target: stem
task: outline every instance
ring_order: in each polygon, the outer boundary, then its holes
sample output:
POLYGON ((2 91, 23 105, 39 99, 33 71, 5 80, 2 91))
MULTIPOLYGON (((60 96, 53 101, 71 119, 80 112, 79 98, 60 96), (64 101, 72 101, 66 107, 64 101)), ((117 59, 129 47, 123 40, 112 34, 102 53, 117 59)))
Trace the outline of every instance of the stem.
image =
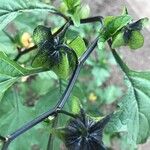
POLYGON ((102 21, 103 17, 101 16, 93 16, 95 17, 84 18, 86 19, 81 19, 80 23, 82 24, 87 23, 99 22, 102 23, 102 21))
POLYGON ((1 150, 7 150, 10 143, 10 141, 6 142, 5 141, 1 150))
POLYGON ((112 47, 112 41, 110 38, 107 42, 113 55, 116 60, 118 60, 117 63, 119 63, 120 66, 123 72, 128 71, 129 70, 128 66, 124 63, 123 63, 121 59, 118 55, 115 49, 112 49, 111 45, 112 47))
POLYGON ((35 44, 33 47, 26 49, 22 50, 24 51, 19 52, 17 56, 15 57, 14 61, 16 61, 23 55, 37 48, 37 46, 35 44))
MULTIPOLYGON (((53 144, 54 140, 55 136, 54 138, 53 134, 50 133, 47 147, 47 150, 53 150, 53 144)), ((58 120, 58 114, 53 121, 52 126, 50 127, 55 128, 57 126, 58 120)))
POLYGON ((56 112, 64 114, 73 118, 77 118, 75 117, 77 116, 64 110, 59 110, 56 112))
POLYGON ((62 85, 62 79, 59 79, 59 91, 61 95, 62 93, 63 88, 62 85))
POLYGON ((63 18, 67 21, 70 19, 68 17, 57 10, 55 10, 57 11, 52 13, 56 15, 57 15, 63 18))
POLYGON ((3 148, 2 150, 7 150, 8 146, 10 143, 11 142, 16 138, 36 125, 44 120, 48 117, 50 116, 54 116, 58 114, 56 113, 63 108, 70 95, 72 90, 74 86, 78 76, 81 69, 81 68, 88 57, 92 51, 93 51, 97 44, 97 42, 99 38, 100 37, 97 37, 85 52, 82 56, 80 60, 79 61, 78 65, 76 66, 74 71, 65 90, 62 96, 58 102, 57 103, 55 107, 54 105, 54 108, 42 114, 36 118, 24 125, 20 128, 14 132, 12 133, 8 136, 6 137, 10 137, 7 139, 9 140, 4 143, 3 148))
MULTIPOLYGON (((55 138, 53 134, 50 133, 48 142, 47 146, 47 150, 53 150, 53 143, 55 138)), ((56 128, 58 121, 58 117, 59 119, 58 114, 54 119, 51 127, 54 128, 56 128)), ((59 79, 59 91, 61 95, 62 93, 62 79, 59 79)))
POLYGON ((60 100, 57 105, 57 109, 58 108, 61 110, 66 102, 68 98, 69 97, 72 90, 79 74, 82 66, 85 61, 96 46, 99 38, 99 35, 93 42, 90 46, 85 52, 80 59, 79 62, 78 66, 76 67, 74 71, 72 77, 71 75, 71 79, 70 79, 65 91, 64 92, 61 99, 60 100))

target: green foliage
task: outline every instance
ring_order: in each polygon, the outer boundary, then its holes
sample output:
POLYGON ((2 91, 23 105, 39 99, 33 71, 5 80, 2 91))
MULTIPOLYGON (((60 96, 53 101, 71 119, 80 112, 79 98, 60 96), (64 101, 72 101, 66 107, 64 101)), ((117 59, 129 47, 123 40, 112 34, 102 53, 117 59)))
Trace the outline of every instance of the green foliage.
POLYGON ((11 60, 2 52, 0 52, 0 65, 1 63, 0 68, 1 66, 0 70, 0 74, 8 77, 16 77, 20 76, 25 75, 28 71, 15 62, 11 60))
POLYGON ((99 46, 99 50, 104 49, 104 43, 110 38, 112 38, 113 42, 112 44, 112 48, 118 48, 122 46, 129 46, 131 50, 132 49, 137 49, 142 47, 144 43, 144 38, 142 34, 140 32, 147 23, 148 22, 148 18, 143 18, 135 22, 131 23, 132 19, 132 17, 128 15, 126 8, 123 11, 123 15, 119 16, 109 16, 105 18, 104 19, 104 25, 101 29, 100 31, 99 46))
POLYGON ((90 9, 88 5, 87 4, 82 6, 81 4, 81 0, 63 0, 63 3, 61 3, 60 10, 64 13, 70 16, 76 26, 79 26, 80 24, 80 19, 82 18, 86 18, 88 17, 90 13, 90 9))
POLYGON ((69 47, 73 49, 76 53, 78 57, 81 57, 84 52, 85 52, 86 48, 84 40, 80 37, 79 36, 77 37, 69 43, 69 47))
MULTIPOLYGON (((0 117, 1 123, 0 127, 1 131, 1 134, 6 135, 12 132, 16 129, 18 128, 26 122, 29 120, 27 119, 31 119, 36 116, 35 115, 32 110, 32 109, 26 107, 22 105, 22 100, 16 91, 9 90, 5 95, 2 100, 0 110, 1 108, 1 113, 0 117)), ((32 132, 26 134, 22 137, 23 138, 17 139, 23 141, 16 144, 11 144, 11 150, 16 149, 17 149, 20 147, 22 147, 24 149, 27 143, 30 146, 35 143, 31 143, 29 138, 27 137, 31 136, 29 137, 33 136, 33 135, 35 131, 32 128, 32 132), (24 139, 26 140, 23 140, 24 139)))
POLYGON ((118 34, 114 36, 112 46, 112 48, 117 48, 123 46, 125 46, 126 45, 123 37, 124 35, 124 33, 123 32, 119 32, 118 34))
POLYGON ((77 1, 71 0, 63 0, 67 6, 69 10, 71 10, 78 6, 79 5, 80 5, 81 0, 75 0, 77 1))
POLYGON ((131 38, 130 36, 129 47, 132 49, 137 49, 142 47, 144 43, 144 38, 142 34, 138 31, 133 31, 132 34, 131 38))
POLYGON ((17 78, 7 78, 1 77, 0 80, 0 100, 1 100, 6 90, 13 84, 17 81, 17 78))
POLYGON ((74 96, 72 96, 71 103, 71 112, 75 114, 78 114, 79 113, 82 106, 80 101, 78 97, 74 96))
MULTIPOLYGON (((97 32, 99 29, 99 50, 92 54, 85 64, 81 72, 79 79, 74 88, 68 101, 63 109, 76 116, 76 119, 71 119, 66 126, 66 123, 69 117, 63 114, 58 114, 58 121, 57 125, 58 129, 52 129, 52 123, 55 118, 54 115, 48 117, 40 124, 36 126, 26 133, 17 138, 10 146, 10 150, 15 150, 19 149, 23 150, 30 149, 34 149, 36 144, 37 149, 45 150, 48 142, 49 134, 52 133, 62 139, 67 146, 66 139, 70 138, 78 130, 77 134, 81 137, 87 133, 86 129, 94 131, 97 135, 98 146, 104 149, 102 137, 104 127, 111 117, 111 119, 104 133, 104 141, 111 149, 111 140, 113 140, 112 134, 116 138, 116 131, 122 138, 116 140, 120 141, 127 147, 121 146, 123 150, 129 147, 129 149, 135 149, 137 144, 146 142, 150 135, 150 79, 150 71, 139 72, 129 69, 117 53, 114 48, 119 48, 122 46, 129 46, 130 49, 137 49, 143 46, 144 42, 144 38, 141 31, 148 21, 148 18, 143 18, 133 23, 132 17, 128 13, 127 7, 124 9, 121 15, 117 16, 106 16, 103 20, 103 25, 97 24, 85 26, 80 25, 80 19, 88 17, 90 10, 87 4, 82 4, 80 0, 64 0, 60 5, 60 11, 56 10, 54 7, 39 1, 19 0, 6 0, 0 3, 0 25, 1 33, 0 46, 1 47, 0 56, 0 135, 6 135, 10 134, 30 120, 31 120, 44 112, 54 108, 65 89, 67 84, 66 80, 72 73, 76 64, 75 54, 80 59, 86 50, 88 45, 95 34, 93 30, 97 32), (17 62, 11 60, 17 52, 16 50, 18 47, 18 52, 22 52, 25 48, 20 39, 24 32, 31 33, 33 32, 32 40, 37 47, 35 50, 24 56, 17 62), (122 88, 114 83, 110 83, 112 71, 110 68, 115 65, 110 61, 114 58, 124 73, 126 86, 126 90, 122 98, 122 88), (71 18, 74 24, 65 31, 55 35, 56 31, 65 22, 53 16, 49 17, 50 13, 71 18), (10 33, 5 27, 9 24, 14 27, 18 34, 10 33), (113 115, 99 120, 100 116, 110 112, 116 108, 117 109, 113 115), (113 55, 105 49, 105 43, 109 40, 113 55), (79 112, 82 107, 86 110, 89 115, 79 112), (72 125, 75 126, 75 132, 72 131, 72 125), (45 15, 38 15, 43 11, 45 15), (121 99, 118 104, 118 98, 121 99), (94 128, 91 122, 94 122, 94 128), (51 25, 53 27, 45 27, 51 25)), ((59 139, 54 139, 54 149, 62 149, 62 144, 59 139)), ((88 144, 84 141, 83 147, 87 149, 88 144)))
POLYGON ((54 129, 52 133, 61 139, 65 144, 67 148, 72 150, 81 149, 85 150, 88 149, 105 149, 105 147, 102 141, 102 132, 104 129, 107 123, 109 122, 111 115, 109 115, 105 117, 100 120, 96 121, 92 118, 88 116, 87 117, 85 113, 83 110, 79 110, 81 111, 73 118, 69 119, 69 120, 65 128, 62 128, 54 129), (95 135, 97 136, 92 136, 95 135), (86 141, 85 139, 86 137, 86 141))
POLYGON ((104 44, 107 40, 113 36, 120 30, 129 23, 131 22, 132 18, 131 16, 127 15, 122 15, 120 16, 109 16, 105 18, 104 19, 104 25, 101 29, 100 32, 100 36, 98 44, 100 50, 103 49, 104 49, 104 44))
POLYGON ((90 8, 88 4, 86 4, 82 6, 80 12, 80 18, 83 19, 89 17, 90 13, 90 8))
MULTIPOLYGON (((74 66, 71 66, 71 64, 69 61, 70 57, 75 57, 69 53, 73 52, 73 50, 71 51, 68 46, 63 45, 62 40, 63 42, 64 37, 59 37, 59 36, 56 38, 55 39, 51 32, 51 29, 43 26, 38 26, 34 31, 33 36, 34 40, 38 47, 38 52, 32 62, 32 67, 36 68, 40 67, 44 68, 51 69, 61 78, 66 79, 69 75, 74 66)), ((74 59, 76 58, 72 58, 70 59, 74 59)), ((61 36, 61 32, 60 35, 61 36)))
POLYGON ((148 72, 137 72, 129 69, 124 63, 119 56, 114 50, 113 52, 114 56, 117 62, 120 66, 125 75, 125 79, 126 83, 128 89, 126 93, 119 104, 120 109, 117 111, 108 128, 113 131, 119 131, 123 129, 124 132, 124 126, 126 126, 126 139, 128 144, 129 144, 135 148, 136 144, 143 143, 146 141, 149 136, 150 116, 149 117, 150 113, 149 111, 150 103, 149 101, 150 97, 150 73, 148 72), (122 123, 121 125, 120 127, 120 123, 122 123))
POLYGON ((20 65, 13 61, 8 58, 10 57, 8 57, 2 52, 0 52, 0 80, 0 101, 4 93, 11 85, 17 81, 19 77, 31 74, 36 73, 42 70, 31 70, 21 67, 20 65))
POLYGON ((13 20, 18 16, 22 14, 22 13, 33 12, 40 12, 44 11, 55 12, 54 7, 52 7, 43 3, 38 2, 36 1, 20 0, 13 1, 11 0, 4 0, 6 1, 1 1, 0 4, 1 8, 0 9, 0 23, 1 21, 0 28, 1 30, 9 23, 13 20))
POLYGON ((60 64, 58 64, 51 69, 61 78, 66 79, 68 76, 70 72, 70 66, 67 54, 62 54, 62 58, 60 62, 58 63, 60 64))
POLYGON ((101 32, 105 35, 102 35, 107 38, 108 38, 113 35, 118 31, 129 23, 130 23, 130 22, 132 19, 132 17, 128 15, 124 15, 120 16, 116 16, 118 17, 110 16, 105 18, 104 21, 104 30, 103 28, 101 32))
POLYGON ((128 25, 126 26, 128 27, 123 28, 121 32, 117 33, 113 38, 113 41, 112 48, 117 48, 123 46, 127 46, 127 44, 130 48, 131 49, 137 49, 142 47, 144 43, 144 38, 140 31, 141 31, 144 26, 145 26, 148 21, 148 18, 145 18, 141 19, 135 22, 128 25))

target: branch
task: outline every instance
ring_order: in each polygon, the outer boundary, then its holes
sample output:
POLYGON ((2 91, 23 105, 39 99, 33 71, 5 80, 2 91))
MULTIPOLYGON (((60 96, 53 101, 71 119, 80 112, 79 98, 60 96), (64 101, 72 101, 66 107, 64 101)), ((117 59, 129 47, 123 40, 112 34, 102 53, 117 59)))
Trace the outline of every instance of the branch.
POLYGON ((15 57, 14 61, 16 61, 23 55, 37 48, 37 46, 35 44, 33 47, 26 49, 24 47, 23 51, 19 51, 18 55, 15 57))
POLYGON ((103 17, 101 16, 93 16, 95 17, 84 18, 86 19, 81 19, 80 23, 82 24, 87 23, 99 22, 102 23, 103 17))
POLYGON ((74 86, 80 72, 81 68, 88 57, 92 51, 93 51, 97 44, 99 37, 97 37, 92 43, 82 56, 79 61, 78 65, 75 68, 72 75, 66 88, 62 96, 58 102, 57 103, 55 107, 54 105, 54 108, 42 114, 33 120, 24 125, 20 128, 6 137, 8 137, 8 140, 5 142, 4 143, 2 150, 7 150, 9 144, 15 139, 19 136, 21 135, 30 129, 50 116, 54 116, 58 114, 59 110, 62 110, 65 104, 69 97, 74 86))
POLYGON ((59 113, 66 115, 70 117, 75 118, 77 117, 77 115, 70 113, 64 110, 58 110, 58 114, 59 113))
POLYGON ((63 18, 64 20, 68 21, 70 19, 65 15, 60 12, 61 11, 55 10, 57 11, 52 13, 56 15, 57 15, 63 18))

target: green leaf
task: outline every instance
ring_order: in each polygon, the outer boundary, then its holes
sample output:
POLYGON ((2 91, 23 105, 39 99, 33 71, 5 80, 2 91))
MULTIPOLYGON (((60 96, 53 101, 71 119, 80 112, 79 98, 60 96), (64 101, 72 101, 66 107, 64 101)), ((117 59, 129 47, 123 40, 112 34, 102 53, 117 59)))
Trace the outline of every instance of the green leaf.
POLYGON ((80 18, 83 19, 89 17, 90 13, 90 8, 88 4, 86 4, 82 6, 80 12, 80 18))
POLYGON ((43 70, 36 69, 32 69, 30 70, 22 67, 17 63, 16 62, 9 59, 4 53, 0 51, 0 101, 2 97, 5 92, 11 85, 17 81, 19 77, 32 74, 37 73, 43 70))
POLYGON ((55 13, 54 7, 50 6, 40 2, 33 0, 32 1, 26 0, 4 0, 6 1, 1 1, 0 4, 0 23, 1 21, 0 28, 1 30, 9 23, 15 19, 15 18, 23 13, 30 12, 37 12, 48 11, 53 13, 54 11, 55 13))
POLYGON ((48 28, 44 26, 40 25, 38 26, 34 29, 33 36, 34 40, 37 45, 43 47, 40 45, 47 41, 51 43, 53 46, 54 42, 53 36, 51 32, 51 28, 48 28))
POLYGON ((48 49, 44 47, 43 49, 39 49, 38 52, 34 58, 33 58, 31 66, 34 68, 40 68, 41 67, 46 68, 50 68, 51 66, 50 67, 50 62, 48 58, 48 49))
MULTIPOLYGON (((128 15, 123 15, 121 16, 109 16, 104 19, 104 25, 102 29, 100 31, 100 37, 98 42, 98 46, 100 50, 104 49, 105 43, 107 40, 113 36, 120 30, 129 23, 130 23, 130 22, 132 19, 132 17, 128 15)), ((120 43, 121 41, 119 41, 119 45, 120 43)), ((117 44, 115 45, 118 45, 118 41, 117 44)), ((120 40, 120 36, 119 39, 120 40)))
POLYGON ((2 98, 7 89, 12 86, 12 84, 16 82, 18 78, 7 78, 4 80, 0 81, 0 102, 2 98))
POLYGON ((144 38, 142 34, 141 35, 140 31, 133 31, 132 30, 131 35, 129 39, 127 39, 127 44, 125 41, 124 36, 124 32, 121 32, 114 36, 113 39, 112 48, 118 48, 122 46, 128 45, 130 48, 131 49, 135 50, 142 47, 144 43, 144 38))
POLYGON ((14 43, 12 41, 7 35, 8 34, 6 34, 2 31, 0 31, 1 38, 0 41, 0 47, 2 51, 7 53, 8 54, 13 55, 11 54, 16 54, 14 43))
POLYGON ((36 111, 36 114, 40 114, 44 112, 49 110, 49 109, 54 107, 59 99, 60 98, 60 94, 59 90, 60 92, 59 88, 54 88, 52 89, 46 94, 42 96, 41 96, 37 103, 35 107, 36 111))
POLYGON ((25 69, 15 62, 9 59, 4 53, 0 51, 0 75, 8 76, 11 77, 15 77, 25 75, 23 74, 27 73, 27 70, 25 69))
POLYGON ((103 21, 105 26, 106 26, 117 17, 115 16, 109 16, 105 17, 103 21))
POLYGON ((69 47, 73 49, 76 53, 78 57, 81 57, 84 52, 85 52, 86 48, 86 46, 84 40, 79 36, 72 41, 71 42, 69 45, 69 47))
POLYGON ((35 69, 27 69, 23 67, 20 66, 17 62, 13 61, 7 57, 7 55, 1 51, 0 52, 0 74, 1 76, 14 77, 19 77, 32 74, 37 73, 42 71, 43 70, 35 69))
POLYGON ((60 128, 55 128, 51 129, 51 133, 58 138, 63 141, 65 140, 66 134, 66 130, 68 129, 64 128, 58 127, 60 128))
POLYGON ((76 8, 75 9, 73 14, 70 14, 71 18, 73 22, 76 27, 79 27, 80 23, 80 18, 81 20, 80 14, 79 16, 80 10, 82 8, 78 7, 76 8))
POLYGON ((134 147, 136 147, 136 144, 142 143, 146 141, 150 135, 150 85, 150 72, 140 72, 134 71, 129 69, 116 52, 117 51, 113 50, 113 54, 117 62, 120 66, 125 75, 125 79, 128 89, 126 93, 122 99, 121 100, 119 104, 120 109, 117 111, 110 124, 109 127, 111 126, 114 130, 116 133, 116 130, 120 130, 121 128, 121 123, 122 125, 122 129, 125 129, 125 124, 127 128, 126 138, 127 144, 129 144, 134 147))
POLYGON ((77 31, 74 29, 68 29, 65 35, 66 38, 68 43, 75 39, 75 38, 79 36, 79 31, 77 31))
POLYGON ((98 41, 98 46, 99 50, 103 51, 105 48, 105 43, 106 39, 102 37, 100 37, 98 41))
POLYGON ((80 1, 82 0, 75 0, 77 1, 73 0, 63 0, 64 2, 67 6, 69 10, 75 9, 73 8, 77 6, 80 5, 80 1))
POLYGON ((132 31, 132 32, 129 42, 129 46, 131 49, 135 49, 134 50, 142 47, 144 43, 144 38, 142 34, 138 31, 132 31))
POLYGON ((38 94, 38 96, 44 95, 49 92, 52 87, 54 87, 55 83, 54 85, 54 79, 52 79, 51 73, 53 72, 48 71, 50 72, 46 71, 48 72, 43 72, 38 74, 35 78, 35 80, 32 80, 31 83, 31 89, 29 90, 34 90, 32 91, 38 94))
POLYGON ((105 28, 106 32, 106 34, 113 35, 123 27, 127 25, 132 19, 132 17, 128 15, 122 15, 124 16, 119 16, 112 18, 114 17, 109 17, 108 20, 110 21, 104 21, 107 22, 106 27, 105 25, 106 30, 105 28))
POLYGON ((68 9, 68 14, 71 18, 73 21, 75 26, 79 26, 80 25, 80 21, 81 17, 80 18, 81 5, 80 7, 81 0, 63 0, 63 1, 66 5, 68 9))
POLYGON ((80 101, 78 97, 74 96, 72 96, 71 101, 71 105, 72 109, 71 107, 71 112, 75 114, 79 114, 81 107, 82 106, 80 101))
MULTIPOLYGON (((13 132, 20 127, 30 120, 34 118, 38 115, 36 113, 35 115, 34 109, 28 107, 23 105, 22 102, 24 98, 21 97, 19 93, 11 89, 7 91, 7 92, 0 103, 0 108, 1 112, 0 115, 0 119, 1 125, 0 123, 1 134, 3 135, 7 135, 13 132)), ((32 128, 31 130, 20 136, 13 142, 10 144, 9 149, 12 150, 16 150, 21 148, 22 150, 31 149, 33 149, 31 147, 36 144, 36 145, 42 149, 46 149, 46 146, 49 133, 47 127, 41 124, 37 126, 32 128), (40 141, 38 137, 42 138, 40 139, 40 141), (42 142, 42 146, 41 144, 42 142)))
POLYGON ((130 24, 129 23, 129 28, 133 30, 137 30, 140 31, 141 30, 148 24, 149 20, 146 16, 145 18, 140 19, 137 21, 130 24))
POLYGON ((51 69, 60 77, 58 78, 66 79, 69 75, 70 71, 70 67, 67 54, 62 54, 62 58, 60 62, 58 62, 60 63, 56 65, 51 69))
POLYGON ((23 101, 16 91, 12 90, 8 90, 4 97, 3 98, 1 102, 0 109, 1 110, 0 119, 1 124, 0 125, 1 130, 1 134, 7 135, 8 134, 11 132, 12 132, 22 125, 27 121, 35 116, 31 108, 27 108, 27 107, 22 105, 22 101, 23 101))
POLYGON ((123 32, 119 32, 118 34, 113 37, 112 46, 112 48, 118 48, 125 45, 125 42, 123 37, 124 33, 123 32))

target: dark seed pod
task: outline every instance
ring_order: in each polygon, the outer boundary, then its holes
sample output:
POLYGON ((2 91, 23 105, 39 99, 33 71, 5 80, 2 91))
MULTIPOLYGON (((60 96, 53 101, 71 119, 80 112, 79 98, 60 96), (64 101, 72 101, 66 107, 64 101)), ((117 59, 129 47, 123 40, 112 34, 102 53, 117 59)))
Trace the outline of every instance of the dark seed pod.
POLYGON ((37 46, 37 49, 38 51, 36 55, 33 59, 31 64, 33 68, 43 68, 48 70, 49 69, 53 70, 59 77, 60 78, 66 79, 78 63, 78 59, 76 54, 73 49, 72 49, 65 44, 65 34, 69 26, 69 24, 66 24, 60 33, 55 34, 57 35, 52 34, 51 29, 41 25, 35 28, 33 35, 34 41, 37 46))
POLYGON ((124 29, 123 37, 125 44, 127 44, 131 37, 132 31, 127 28, 124 29))
POLYGON ((64 137, 65 144, 68 149, 69 150, 106 150, 106 148, 103 143, 102 138, 103 131, 106 125, 109 121, 111 117, 111 115, 109 115, 97 122, 89 117, 85 115, 84 111, 82 109, 80 113, 76 118, 70 120, 68 124, 65 129, 65 139, 64 137))
POLYGON ((129 29, 134 30, 138 30, 138 31, 142 30, 142 29, 148 21, 148 18, 143 18, 141 19, 140 19, 137 21, 130 24, 129 25, 129 29))

